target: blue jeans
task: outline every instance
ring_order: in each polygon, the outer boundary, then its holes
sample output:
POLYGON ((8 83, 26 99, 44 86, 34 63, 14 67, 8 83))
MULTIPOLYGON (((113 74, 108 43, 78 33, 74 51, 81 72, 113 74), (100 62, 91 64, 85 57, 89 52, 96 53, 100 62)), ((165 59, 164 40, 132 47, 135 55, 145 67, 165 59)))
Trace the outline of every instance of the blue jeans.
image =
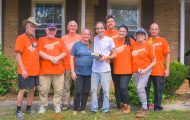
POLYGON ((99 83, 99 81, 101 85, 103 90, 103 104, 102 108, 103 112, 108 112, 110 107, 109 102, 109 98, 110 86, 110 82, 112 78, 111 77, 111 73, 110 71, 108 72, 92 72, 91 79, 91 93, 92 97, 91 106, 91 111, 96 112, 98 111, 98 107, 97 92, 99 83))
POLYGON ((129 97, 128 88, 130 80, 132 75, 130 74, 114 74, 113 80, 114 82, 115 92, 115 96, 117 104, 117 107, 120 108, 120 106, 121 102, 125 104, 129 104, 130 99, 129 97))

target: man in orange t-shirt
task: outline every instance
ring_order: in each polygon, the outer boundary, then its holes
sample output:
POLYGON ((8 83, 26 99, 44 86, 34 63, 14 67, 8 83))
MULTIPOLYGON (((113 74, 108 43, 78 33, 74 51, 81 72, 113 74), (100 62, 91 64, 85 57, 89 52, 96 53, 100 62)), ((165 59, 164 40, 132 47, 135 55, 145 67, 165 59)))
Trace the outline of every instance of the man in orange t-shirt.
POLYGON ((105 30, 104 34, 109 37, 114 37, 112 36, 118 35, 118 30, 115 28, 116 24, 115 19, 112 15, 108 15, 106 18, 106 25, 107 29, 105 30))
POLYGON ((39 38, 39 54, 41 58, 40 59, 40 69, 39 90, 40 104, 39 113, 44 113, 46 110, 47 105, 48 107, 48 95, 51 85, 52 84, 54 92, 53 101, 53 102, 55 113, 60 113, 61 111, 61 106, 63 89, 64 79, 64 72, 63 59, 66 55, 66 48, 62 40, 60 39, 55 37, 57 30, 56 25, 53 23, 49 23, 46 28, 46 36, 39 38))
POLYGON ((169 75, 170 57, 170 49, 167 40, 164 38, 159 36, 160 28, 159 30, 159 25, 156 23, 152 23, 150 26, 149 32, 151 36, 147 39, 149 43, 151 43, 154 48, 155 53, 156 57, 156 63, 152 70, 150 78, 147 85, 147 97, 149 101, 149 94, 151 85, 151 81, 153 82, 154 88, 154 111, 159 111, 163 109, 161 105, 162 99, 162 92, 164 88, 165 82, 165 77, 166 79, 169 75), (164 62, 166 63, 166 67, 164 67, 164 62))
POLYGON ((20 35, 16 38, 15 50, 16 56, 16 60, 18 63, 18 81, 19 91, 17 97, 17 101, 16 118, 20 119, 24 119, 24 115, 21 111, 21 107, 23 99, 24 94, 28 88, 29 92, 29 93, 27 97, 27 102, 26 113, 31 114, 35 113, 31 109, 32 102, 34 94, 35 89, 39 82, 39 58, 37 41, 35 37, 34 36, 35 31, 37 26, 41 25, 37 23, 36 22, 35 17, 30 17, 22 22, 25 28, 25 33, 24 33, 20 35))
POLYGON ((82 36, 76 33, 76 32, 78 29, 78 25, 76 21, 72 20, 68 22, 67 28, 69 32, 69 33, 65 35, 60 39, 65 43, 67 50, 67 55, 64 60, 65 74, 64 84, 63 91, 63 103, 62 110, 67 110, 69 108, 70 104, 70 89, 72 82, 71 72, 70 63, 70 54, 73 44, 82 39, 82 36))

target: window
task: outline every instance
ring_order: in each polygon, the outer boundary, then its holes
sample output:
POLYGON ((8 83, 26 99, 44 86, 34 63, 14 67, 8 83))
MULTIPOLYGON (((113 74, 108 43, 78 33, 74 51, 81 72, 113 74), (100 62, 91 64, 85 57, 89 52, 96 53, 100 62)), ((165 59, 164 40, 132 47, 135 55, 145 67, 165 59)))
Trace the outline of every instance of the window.
POLYGON ((64 26, 64 22, 63 21, 64 17, 63 10, 64 12, 63 2, 56 3, 55 1, 55 3, 47 2, 45 3, 41 2, 37 2, 34 4, 35 8, 34 6, 34 11, 33 11, 35 15, 36 19, 36 21, 42 24, 42 25, 38 27, 35 33, 36 38, 38 38, 46 35, 45 30, 47 24, 50 23, 55 23, 58 29, 56 36, 57 37, 61 37, 64 33, 64 29, 63 31, 64 26))
POLYGON ((138 3, 137 5, 138 1, 136 0, 135 0, 132 2, 126 2, 126 0, 121 0, 117 2, 115 1, 117 0, 110 0, 109 3, 108 11, 109 11, 108 13, 114 16, 116 21, 117 25, 116 27, 121 26, 119 25, 124 24, 128 26, 129 30, 129 34, 132 35, 137 28, 138 28, 140 24, 139 19, 140 18, 138 10, 139 9, 138 7, 138 3))

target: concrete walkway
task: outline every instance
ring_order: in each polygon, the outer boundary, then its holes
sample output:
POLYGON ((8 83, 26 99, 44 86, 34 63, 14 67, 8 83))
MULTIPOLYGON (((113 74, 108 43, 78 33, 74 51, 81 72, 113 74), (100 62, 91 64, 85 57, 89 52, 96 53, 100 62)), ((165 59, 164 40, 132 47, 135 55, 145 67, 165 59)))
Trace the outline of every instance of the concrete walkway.
POLYGON ((184 103, 171 104, 165 105, 163 106, 164 110, 168 111, 171 110, 190 110, 190 102, 182 102, 184 103))
MULTIPOLYGON (((190 110, 190 102, 188 101, 186 102, 179 102, 175 104, 169 104, 163 105, 164 110, 168 111, 173 110, 190 110)), ((0 101, 0 115, 2 115, 2 111, 8 110, 13 111, 16 109, 16 101, 10 101, 6 100, 4 101, 0 101)), ((34 101, 33 104, 32 108, 37 111, 39 106, 39 101, 34 101)), ((53 104, 52 101, 50 101, 48 102, 49 106, 47 106, 51 109, 53 108, 53 104)), ((111 108, 115 109, 116 107, 117 106, 113 103, 111 103, 111 108)), ((88 102, 87 105, 87 110, 90 110, 90 102, 88 102)), ((25 110, 26 104, 26 102, 23 102, 23 106, 22 109, 25 110)), ((70 105, 71 109, 73 105, 73 102, 71 102, 71 107, 70 105)), ((133 107, 132 109, 136 110, 134 109, 137 109, 133 107)))
MULTIPOLYGON (((16 109, 16 101, 12 101, 7 100, 3 101, 0 101, 0 115, 4 115, 3 114, 7 112, 5 111, 13 111, 13 113, 16 109)), ((33 110, 38 111, 39 107, 39 101, 33 101, 32 108, 33 110)), ((48 103, 48 109, 52 109, 53 111, 53 103, 54 102, 50 101, 48 103)), ((22 106, 22 110, 25 111, 26 109, 26 101, 24 101, 22 106)), ((116 109, 116 105, 114 103, 110 103, 110 107, 114 109, 116 109)), ((86 108, 89 112, 90 110, 90 102, 88 102, 86 108)), ((72 111, 73 106, 73 102, 71 101, 70 108, 72 111)))

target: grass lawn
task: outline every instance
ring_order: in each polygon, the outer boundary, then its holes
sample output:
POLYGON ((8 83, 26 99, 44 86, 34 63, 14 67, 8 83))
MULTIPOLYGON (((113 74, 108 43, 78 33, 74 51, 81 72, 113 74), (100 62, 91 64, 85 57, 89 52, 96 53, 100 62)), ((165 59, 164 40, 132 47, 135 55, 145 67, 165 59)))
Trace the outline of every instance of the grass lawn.
MULTIPOLYGON (((170 111, 154 112, 150 110, 149 113, 149 115, 145 118, 141 119, 137 119, 135 116, 135 112, 139 106, 133 106, 132 109, 133 111, 129 114, 124 114, 120 112, 115 108, 112 106, 111 110, 109 114, 104 114, 100 112, 96 113, 96 114, 89 112, 89 105, 87 109, 87 114, 84 115, 79 112, 76 116, 73 116, 72 114, 72 110, 64 111, 59 114, 54 113, 52 106, 53 107, 51 104, 50 108, 51 110, 48 109, 46 113, 44 114, 38 114, 31 116, 32 115, 27 115, 25 116, 25 120, 190 120, 190 110, 186 111, 179 111, 181 110, 175 111, 170 111)), ((15 117, 15 103, 11 103, 9 106, 0 108, 0 120, 16 120, 15 117)), ((164 103, 167 104, 176 104, 180 102, 189 102, 190 100, 190 96, 186 97, 178 96, 180 97, 175 97, 175 99, 165 100, 164 103)), ((15 101, 16 96, 12 95, 9 96, 13 96, 14 99, 10 99, 14 101, 15 101)), ((35 110, 37 110, 37 107, 35 107, 35 110)), ((3 98, 2 101, 4 100, 3 98)), ((23 110, 25 109, 24 107, 23 110)), ((0 100, 1 102, 1 98, 0 100)))
MULTIPOLYGON (((135 116, 135 112, 134 111, 129 114, 124 114, 114 109, 111 109, 110 113, 106 114, 99 112, 95 114, 90 112, 88 112, 84 115, 80 113, 74 116, 73 117, 72 112, 71 110, 62 112, 63 113, 58 114, 54 113, 54 111, 53 110, 49 110, 44 114, 37 114, 32 116, 28 115, 25 116, 26 119, 24 120, 190 120, 190 111, 169 111, 155 112, 149 111, 149 115, 145 118, 141 119, 137 119, 135 116)), ((0 120, 16 120, 14 116, 14 111, 10 111, 6 110, 8 111, 0 111, 1 112, 0 116, 0 120)))

